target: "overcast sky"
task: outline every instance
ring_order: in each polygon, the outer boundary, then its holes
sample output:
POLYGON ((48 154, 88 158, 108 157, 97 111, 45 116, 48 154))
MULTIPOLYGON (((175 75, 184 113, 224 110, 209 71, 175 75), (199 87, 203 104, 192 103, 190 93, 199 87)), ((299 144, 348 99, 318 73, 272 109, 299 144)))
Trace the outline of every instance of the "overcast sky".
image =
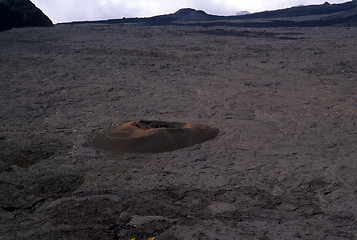
MULTIPOLYGON (((127 17, 148 17, 161 14, 173 13, 181 8, 193 8, 199 10, 203 10, 209 14, 224 15, 234 15, 238 12, 243 11, 255 12, 267 10, 271 10, 285 8, 298 5, 323 4, 326 0, 249 0, 30 0, 39 8, 55 23, 63 22, 89 20, 97 20, 118 18, 127 17)), ((331 0, 330 3, 339 3, 348 2, 346 0, 331 0)))

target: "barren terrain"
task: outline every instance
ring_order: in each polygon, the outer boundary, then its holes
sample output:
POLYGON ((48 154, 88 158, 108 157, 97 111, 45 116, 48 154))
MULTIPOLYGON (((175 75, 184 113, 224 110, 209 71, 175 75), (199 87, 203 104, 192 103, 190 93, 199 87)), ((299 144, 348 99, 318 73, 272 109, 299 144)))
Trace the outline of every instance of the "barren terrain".
POLYGON ((149 239, 279 239, 357 239, 357 52, 356 48, 357 28, 336 27, 314 28, 281 28, 259 29, 219 27, 117 25, 83 24, 79 25, 57 25, 51 28, 14 29, 0 34, 0 239, 149 239), (220 132, 216 138, 198 145, 169 152, 142 154, 120 154, 97 149, 92 145, 93 138, 106 129, 128 122, 142 119, 206 124, 219 128, 220 132))

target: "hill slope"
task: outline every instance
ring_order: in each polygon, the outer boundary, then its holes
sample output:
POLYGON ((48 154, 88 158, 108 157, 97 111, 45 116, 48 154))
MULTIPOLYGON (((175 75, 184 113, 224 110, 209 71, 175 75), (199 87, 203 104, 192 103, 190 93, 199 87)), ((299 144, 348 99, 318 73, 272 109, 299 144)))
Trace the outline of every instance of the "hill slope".
POLYGON ((0 31, 8 30, 9 29, 18 27, 41 26, 46 27, 53 26, 52 21, 39 9, 29 0, 0 0, 0 31))

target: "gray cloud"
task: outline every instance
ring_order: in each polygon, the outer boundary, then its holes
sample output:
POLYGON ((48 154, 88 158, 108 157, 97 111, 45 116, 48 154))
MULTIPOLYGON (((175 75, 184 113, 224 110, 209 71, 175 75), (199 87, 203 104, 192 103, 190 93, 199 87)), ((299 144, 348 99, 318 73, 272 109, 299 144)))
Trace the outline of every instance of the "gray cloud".
MULTIPOLYGON (((145 17, 174 12, 181 8, 189 7, 206 11, 208 13, 222 15, 233 15, 240 11, 246 10, 250 12, 254 12, 266 10, 270 10, 289 7, 298 5, 319 4, 323 3, 327 0, 286 0, 288 1, 274 0, 269 1, 263 0, 183 0, 179 1, 169 0, 137 0, 133 1, 123 0, 55 0, 31 0, 48 16, 49 16, 54 23, 84 20, 93 20, 119 18, 126 17, 145 17)), ((346 0, 334 0, 329 3, 339 3, 346 2, 346 0)))

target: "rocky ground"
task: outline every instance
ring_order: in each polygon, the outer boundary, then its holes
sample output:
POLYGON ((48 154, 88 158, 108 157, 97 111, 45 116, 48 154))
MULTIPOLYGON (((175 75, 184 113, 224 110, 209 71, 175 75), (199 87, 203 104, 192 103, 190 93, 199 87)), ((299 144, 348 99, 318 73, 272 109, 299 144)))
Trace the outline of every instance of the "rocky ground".
POLYGON ((158 239, 357 239, 357 233, 357 81, 356 28, 282 28, 276 29, 210 28, 181 26, 99 25, 58 25, 52 28, 14 29, 0 34, 0 239, 147 239, 151 237, 158 239), (186 122, 209 124, 221 130, 215 139, 190 147, 170 152, 147 154, 121 154, 94 149, 92 139, 105 129, 139 119, 186 122))

